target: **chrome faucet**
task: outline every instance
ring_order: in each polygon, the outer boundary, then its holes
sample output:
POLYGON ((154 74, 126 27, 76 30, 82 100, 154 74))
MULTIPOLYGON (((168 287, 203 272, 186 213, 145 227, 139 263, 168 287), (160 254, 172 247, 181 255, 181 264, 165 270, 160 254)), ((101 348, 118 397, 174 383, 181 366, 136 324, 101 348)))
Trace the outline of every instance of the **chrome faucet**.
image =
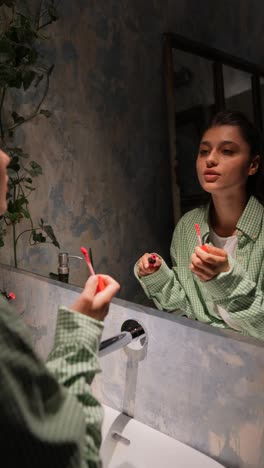
POLYGON ((103 341, 101 343, 99 347, 99 357, 104 356, 114 351, 122 348, 126 346, 141 336, 141 339, 145 337, 145 331, 141 324, 135 320, 129 319, 124 322, 121 328, 121 333, 103 341))

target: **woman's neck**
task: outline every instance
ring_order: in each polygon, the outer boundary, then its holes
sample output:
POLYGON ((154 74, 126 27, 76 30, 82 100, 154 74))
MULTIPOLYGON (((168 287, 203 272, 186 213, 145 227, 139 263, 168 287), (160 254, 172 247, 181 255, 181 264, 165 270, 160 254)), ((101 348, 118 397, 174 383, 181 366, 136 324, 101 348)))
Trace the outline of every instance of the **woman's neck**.
POLYGON ((240 198, 236 195, 235 197, 227 195, 226 197, 222 195, 218 196, 212 195, 213 204, 210 215, 210 223, 212 228, 219 236, 226 237, 230 236, 235 235, 237 223, 243 212, 246 206, 248 199, 247 194, 241 194, 240 198))

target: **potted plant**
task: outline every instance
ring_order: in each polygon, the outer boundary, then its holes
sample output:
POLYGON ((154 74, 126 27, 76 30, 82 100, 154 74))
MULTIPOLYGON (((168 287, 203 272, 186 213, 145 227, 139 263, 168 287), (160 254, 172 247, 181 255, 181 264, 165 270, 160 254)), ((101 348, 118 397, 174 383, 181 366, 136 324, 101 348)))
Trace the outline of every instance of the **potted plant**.
POLYGON ((0 233, 0 247, 4 246, 4 236, 11 230, 13 241, 14 264, 17 268, 17 253, 18 241, 23 234, 27 233, 30 246, 39 243, 50 242, 59 248, 59 244, 51 226, 45 223, 42 218, 36 225, 32 219, 29 208, 29 197, 36 189, 37 178, 42 175, 42 168, 36 161, 32 160, 23 148, 15 143, 16 130, 33 119, 40 118, 50 118, 51 112, 43 106, 48 93, 50 77, 54 68, 53 64, 43 63, 40 51, 41 42, 48 40, 43 32, 49 25, 59 18, 54 0, 41 0, 33 15, 26 7, 24 3, 13 0, 0 0, 0 13, 1 17, 0 28, 0 147, 11 156, 11 160, 8 171, 9 175, 9 186, 7 195, 8 201, 8 208, 1 220, 0 233), (29 112, 23 111, 23 98, 33 90, 35 91, 35 96, 31 103, 31 108, 29 112), (21 223, 27 221, 29 225, 26 229, 21 229, 21 223))

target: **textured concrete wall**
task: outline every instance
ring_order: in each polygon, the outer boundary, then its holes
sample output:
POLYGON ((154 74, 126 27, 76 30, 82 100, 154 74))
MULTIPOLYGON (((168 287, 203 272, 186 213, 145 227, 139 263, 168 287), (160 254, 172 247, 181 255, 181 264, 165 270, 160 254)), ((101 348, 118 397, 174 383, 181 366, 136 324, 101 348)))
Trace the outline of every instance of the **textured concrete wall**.
MULTIPOLYGON (((148 336, 148 345, 142 349, 121 349, 101 358, 102 374, 97 377, 93 385, 93 391, 103 403, 133 416, 138 420, 187 444, 216 459, 227 468, 260 468, 264 466, 264 342, 244 337, 234 332, 222 331, 213 327, 117 299, 111 305, 109 314, 105 322, 103 340, 119 333, 123 322, 128 319, 137 319, 144 327, 148 336)), ((35 275, 30 275, 5 267, 0 267, 0 288, 5 287, 13 288, 17 295, 15 307, 30 329, 36 350, 45 358, 52 346, 58 302, 69 306, 75 299, 78 289, 68 289, 35 275)))
MULTIPOLYGON (((32 197, 32 211, 35 221, 42 217, 54 227, 63 251, 78 255, 80 246, 92 247, 96 270, 114 275, 122 284, 121 297, 138 301, 141 293, 131 273, 132 264, 145 249, 157 251, 167 256, 173 226, 170 192, 169 163, 162 63, 162 32, 172 31, 259 63, 263 62, 264 54, 261 40, 264 18, 260 13, 264 8, 257 0, 224 1, 216 3, 208 0, 189 0, 109 1, 64 0, 61 7, 61 20, 50 27, 51 42, 47 44, 44 56, 56 64, 46 105, 53 113, 52 119, 40 118, 26 125, 17 137, 34 159, 43 166, 44 176, 39 179, 38 190, 32 197)), ((57 268, 57 251, 53 246, 27 247, 24 237, 19 240, 19 267, 46 275, 57 268)), ((70 281, 82 286, 87 274, 86 266, 72 259, 70 281)), ((11 264, 11 250, 0 253, 1 261, 11 264)))

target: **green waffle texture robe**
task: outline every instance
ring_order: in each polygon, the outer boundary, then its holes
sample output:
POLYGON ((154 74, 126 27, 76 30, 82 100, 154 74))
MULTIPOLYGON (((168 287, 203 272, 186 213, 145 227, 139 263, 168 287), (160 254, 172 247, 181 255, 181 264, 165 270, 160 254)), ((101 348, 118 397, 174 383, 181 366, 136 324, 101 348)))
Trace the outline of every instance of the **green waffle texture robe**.
POLYGON ((82 467, 97 468, 101 466, 99 454, 101 439, 102 408, 91 392, 90 385, 99 368, 97 353, 103 327, 103 323, 60 306, 58 313, 54 346, 45 364, 34 351, 28 331, 9 303, 4 298, 0 297, 0 428, 1 466, 8 468, 14 467, 37 468, 69 468, 82 467))

